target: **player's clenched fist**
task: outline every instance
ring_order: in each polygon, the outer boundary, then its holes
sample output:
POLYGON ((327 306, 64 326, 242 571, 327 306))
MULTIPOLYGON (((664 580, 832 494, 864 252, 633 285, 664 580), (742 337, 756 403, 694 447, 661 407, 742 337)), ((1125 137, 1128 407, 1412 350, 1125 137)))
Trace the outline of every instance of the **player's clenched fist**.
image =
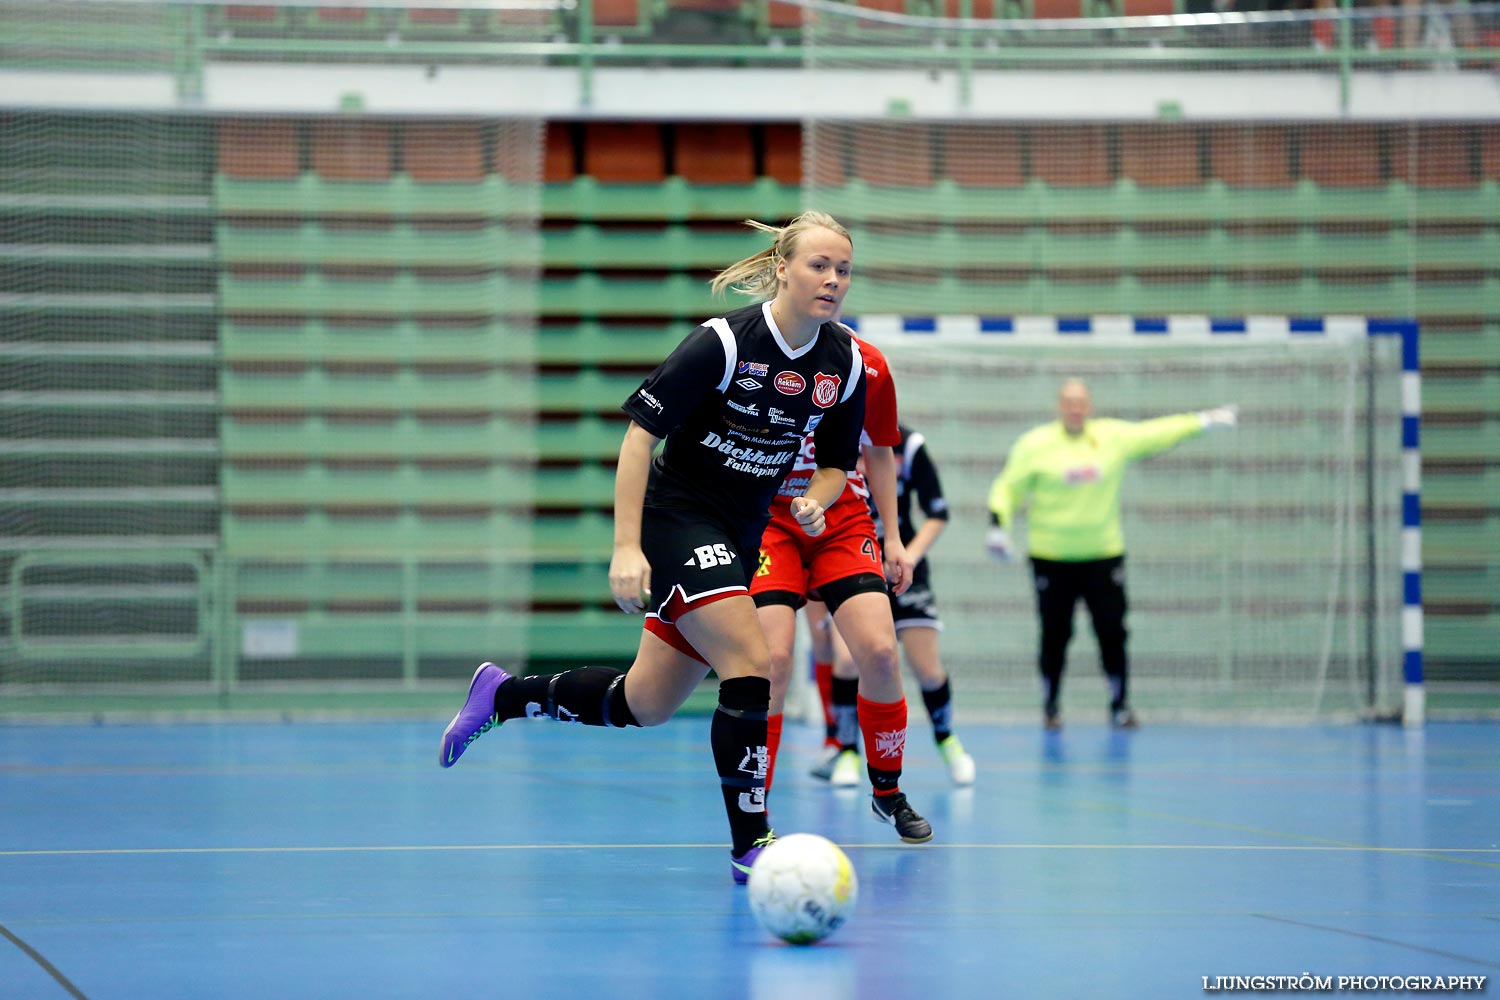
POLYGON ((790 505, 791 512, 806 534, 812 537, 816 537, 824 531, 826 524, 824 507, 815 501, 804 496, 793 498, 790 505))

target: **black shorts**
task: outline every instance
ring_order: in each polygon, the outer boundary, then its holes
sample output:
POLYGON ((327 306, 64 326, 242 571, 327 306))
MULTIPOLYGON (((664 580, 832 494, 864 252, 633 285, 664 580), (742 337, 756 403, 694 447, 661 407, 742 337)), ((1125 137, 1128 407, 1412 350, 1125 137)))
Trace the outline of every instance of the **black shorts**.
POLYGON ((669 624, 685 609, 739 592, 748 593, 751 577, 758 563, 759 542, 766 521, 736 526, 727 525, 709 512, 646 505, 642 513, 641 546, 651 568, 651 598, 646 612, 669 624))
POLYGON ((890 594, 891 610, 897 631, 906 627, 924 627, 942 629, 934 594, 931 589, 926 559, 918 564, 914 573, 912 585, 901 595, 890 594))

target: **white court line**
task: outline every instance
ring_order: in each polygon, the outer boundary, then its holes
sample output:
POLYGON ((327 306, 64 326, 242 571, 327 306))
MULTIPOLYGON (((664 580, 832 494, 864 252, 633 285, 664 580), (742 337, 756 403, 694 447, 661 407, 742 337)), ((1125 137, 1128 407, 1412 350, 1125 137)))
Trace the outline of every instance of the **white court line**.
MULTIPOLYGON (((435 845, 144 848, 0 850, 0 857, 127 856, 213 854, 267 854, 494 851, 653 850, 723 849, 723 843, 671 843, 649 844, 603 843, 562 843, 554 844, 435 845)), ((1500 854, 1500 848, 1470 847, 1405 847, 1350 845, 1277 845, 1129 844, 985 844, 981 843, 937 844, 928 843, 922 849, 1062 851, 1092 850, 1298 852, 1383 853, 1422 855, 1445 854, 1500 854)), ((877 843, 846 843, 839 845, 847 849, 878 849, 911 850, 910 846, 883 842, 877 843)))

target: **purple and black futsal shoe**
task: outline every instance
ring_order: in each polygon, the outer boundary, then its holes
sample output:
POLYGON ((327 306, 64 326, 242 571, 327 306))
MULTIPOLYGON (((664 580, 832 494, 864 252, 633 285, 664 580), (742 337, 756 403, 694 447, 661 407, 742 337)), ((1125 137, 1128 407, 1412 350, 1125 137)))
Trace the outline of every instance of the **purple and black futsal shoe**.
POLYGON ((494 705, 495 692, 500 685, 512 677, 507 672, 492 663, 486 662, 479 666, 473 676, 464 704, 444 731, 440 751, 440 763, 443 768, 451 767, 472 743, 485 733, 502 724, 494 705))
POLYGON ((756 859, 762 851, 777 838, 773 830, 763 837, 758 839, 743 855, 735 856, 731 851, 732 878, 735 884, 744 885, 748 883, 751 870, 756 859))

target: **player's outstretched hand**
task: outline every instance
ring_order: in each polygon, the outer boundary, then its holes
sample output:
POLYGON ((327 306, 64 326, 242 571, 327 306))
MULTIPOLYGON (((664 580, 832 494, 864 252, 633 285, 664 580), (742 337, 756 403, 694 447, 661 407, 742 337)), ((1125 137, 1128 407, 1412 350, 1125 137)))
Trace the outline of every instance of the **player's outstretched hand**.
POLYGON ((627 614, 636 614, 643 610, 650 602, 650 565, 639 546, 615 548, 610 564, 609 581, 613 597, 618 607, 627 614))
POLYGON ((820 535, 826 527, 824 507, 808 497, 803 496, 793 498, 790 505, 791 512, 806 534, 812 537, 820 535))
POLYGON ((1205 430, 1233 427, 1238 423, 1238 404, 1228 404, 1200 412, 1198 416, 1205 430))
POLYGON ((996 526, 990 528, 987 532, 985 538, 986 549, 992 557, 1002 562, 1011 562, 1014 558, 1014 547, 1012 542, 1004 528, 996 526))

